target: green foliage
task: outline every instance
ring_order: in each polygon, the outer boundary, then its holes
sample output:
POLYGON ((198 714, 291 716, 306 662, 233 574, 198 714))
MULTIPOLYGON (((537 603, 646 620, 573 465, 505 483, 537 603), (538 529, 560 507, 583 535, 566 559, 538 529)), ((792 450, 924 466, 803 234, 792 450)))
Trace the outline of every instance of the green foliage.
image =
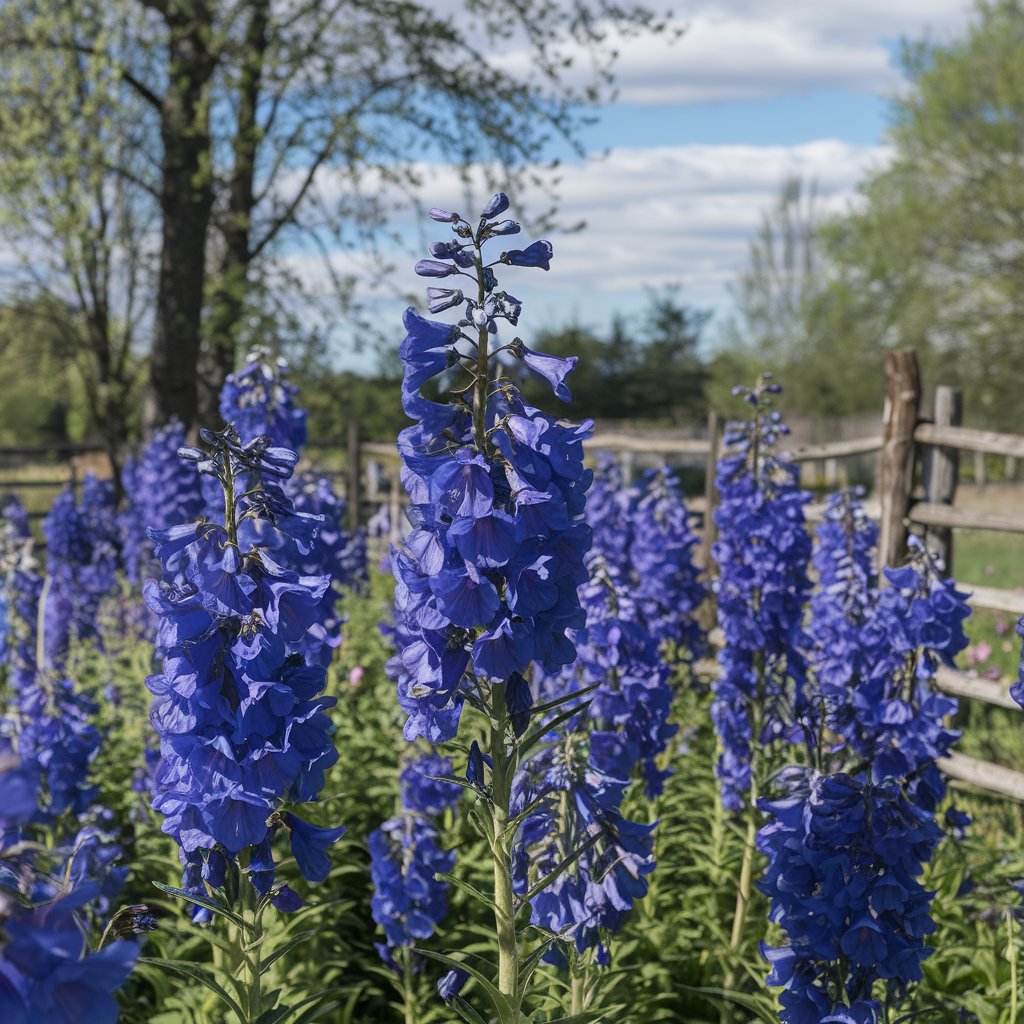
POLYGON ((965 35, 948 41, 929 40, 904 47, 904 67, 911 84, 893 103, 890 139, 896 154, 889 167, 870 176, 862 187, 863 204, 829 229, 827 247, 836 269, 834 293, 848 308, 841 342, 857 350, 879 345, 915 347, 924 358, 925 379, 954 381, 964 389, 965 407, 976 424, 1009 429, 1019 426, 1013 384, 1005 369, 1019 360, 1024 310, 1020 287, 1020 226, 1024 211, 1024 181, 1019 172, 1024 136, 1024 10, 1020 0, 979 0, 965 35))

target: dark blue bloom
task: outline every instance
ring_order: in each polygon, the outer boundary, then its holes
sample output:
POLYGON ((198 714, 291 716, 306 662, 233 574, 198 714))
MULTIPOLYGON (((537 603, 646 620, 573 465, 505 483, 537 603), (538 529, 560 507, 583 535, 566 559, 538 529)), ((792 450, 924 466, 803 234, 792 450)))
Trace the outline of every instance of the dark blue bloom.
MULTIPOLYGON (((399 651, 389 664, 408 720, 405 736, 438 742, 454 738, 467 688, 477 681, 486 686, 527 675, 535 661, 552 673, 573 660, 574 650, 566 632, 584 624, 575 588, 587 578, 583 560, 590 534, 582 518, 590 474, 583 466, 582 443, 591 426, 569 426, 524 403, 487 346, 500 320, 516 321, 522 304, 497 288, 493 273, 486 267, 480 279, 484 300, 467 302, 465 317, 454 325, 425 320, 410 309, 404 316, 407 335, 400 348, 404 364, 403 407, 416 423, 402 432, 398 443, 413 529, 390 560, 396 580, 395 635, 399 651), (455 367, 472 375, 470 389, 458 387, 447 404, 427 399, 419 390, 431 377, 455 367)), ((477 233, 458 217, 452 221, 457 244, 436 243, 433 253, 463 253, 470 242, 476 254, 487 240, 487 220, 507 209, 507 196, 493 199, 477 233)), ((559 360, 557 367, 543 366, 558 389, 573 360, 559 360)), ((516 727, 525 727, 531 703, 516 691, 516 727)), ((455 270, 446 264, 423 260, 418 272, 447 273, 455 270)), ((435 290, 431 298, 446 305, 450 295, 435 290)), ((526 251, 551 253, 549 243, 526 251)), ((518 342, 520 359, 528 351, 518 342)))
POLYGON ((455 865, 455 852, 443 850, 439 844, 439 834, 432 819, 454 805, 461 793, 461 786, 444 780, 452 775, 451 761, 435 754, 427 754, 407 763, 400 776, 402 813, 386 822, 370 835, 371 873, 375 892, 370 905, 374 919, 385 931, 386 943, 377 947, 385 962, 396 968, 393 953, 398 946, 415 947, 416 940, 429 938, 447 912, 448 883, 434 877, 438 873, 450 874, 455 865))
MULTIPOLYGON (((337 759, 325 710, 334 700, 320 696, 325 684, 324 637, 316 631, 329 577, 303 575, 291 568, 307 553, 305 526, 294 536, 285 527, 298 518, 279 482, 278 468, 295 464, 259 437, 243 445, 231 428, 223 434, 203 434, 212 451, 206 463, 232 495, 225 526, 203 522, 152 533, 165 572, 161 581, 149 580, 145 592, 150 607, 160 618, 156 647, 164 669, 146 681, 154 697, 151 719, 161 739, 161 760, 154 777, 153 807, 164 814, 163 828, 181 847, 187 887, 200 885, 198 868, 212 850, 232 859, 248 849, 252 881, 268 890, 275 870, 270 845, 283 820, 276 812, 283 801, 302 803, 315 799, 324 783, 324 773, 337 759), (256 536, 275 529, 274 559, 265 548, 246 541, 238 525, 251 520, 256 536), (263 518, 269 506, 279 511, 273 521, 263 518)), ((319 877, 325 860, 321 847, 341 833, 292 825, 293 848, 301 868, 319 877)), ((280 906, 295 904, 294 893, 278 892, 280 906)))
POLYGON ((553 256, 552 244, 545 240, 538 240, 523 250, 511 250, 502 253, 500 258, 501 262, 511 266, 530 267, 550 270, 550 261, 553 256))
MULTIPOLYGON (((577 854, 569 867, 530 900, 532 923, 546 933, 554 935, 580 952, 595 948, 601 956, 609 933, 618 931, 636 900, 647 894, 647 876, 654 870, 653 827, 624 819, 619 808, 628 781, 607 774, 589 762, 581 744, 567 739, 547 748, 516 775, 512 809, 514 814, 533 804, 520 828, 513 854, 514 889, 521 897, 572 854, 577 854)), ((564 963, 564 956, 557 944, 544 958, 555 963, 564 963)))
POLYGON ((149 528, 162 529, 198 518, 205 506, 198 475, 177 454, 185 442, 185 427, 179 422, 172 422, 156 431, 138 458, 129 459, 122 474, 127 505, 119 517, 123 557, 126 574, 134 585, 141 586, 144 580, 158 571, 152 544, 147 532, 149 528))
POLYGON ((786 791, 780 798, 759 803, 770 819, 757 835, 758 848, 770 859, 759 887, 771 902, 770 919, 783 927, 789 945, 761 949, 772 966, 768 984, 785 987, 780 997, 783 1024, 803 1024, 807 1021, 874 1021, 881 1006, 872 997, 876 980, 885 980, 894 996, 922 977, 921 962, 930 952, 923 939, 936 929, 928 911, 934 894, 923 888, 919 875, 943 835, 930 814, 908 797, 899 781, 891 778, 876 783, 861 775, 827 774, 792 768, 785 777, 786 791))
POLYGON ((725 642, 718 658, 722 673, 715 683, 712 716, 722 747, 717 770, 721 780, 723 804, 730 810, 739 810, 750 787, 752 748, 775 741, 806 742, 815 734, 813 709, 806 692, 808 639, 803 628, 804 607, 812 586, 807 573, 812 544, 805 525, 804 508, 809 496, 798 488, 797 466, 776 454, 775 445, 786 430, 777 413, 770 410, 770 396, 778 387, 762 383, 747 395, 756 411, 752 422, 730 424, 725 434, 726 453, 717 466, 717 484, 721 499, 714 516, 719 535, 712 552, 719 571, 716 587, 718 620, 725 642))

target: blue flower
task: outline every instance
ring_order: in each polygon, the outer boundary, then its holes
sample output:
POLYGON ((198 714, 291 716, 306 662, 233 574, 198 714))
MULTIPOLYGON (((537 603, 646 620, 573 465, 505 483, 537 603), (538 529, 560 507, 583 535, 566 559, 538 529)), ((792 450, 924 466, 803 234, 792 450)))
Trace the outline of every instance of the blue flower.
MULTIPOLYGON (((407 335, 400 348, 405 368, 402 393, 405 412, 417 421, 398 437, 413 529, 390 559, 396 580, 395 630, 398 652, 388 665, 396 681, 401 706, 408 715, 405 737, 441 742, 455 736, 465 694, 474 681, 503 683, 515 675, 526 678, 529 665, 537 660, 552 672, 575 657, 567 631, 583 625, 576 588, 587 576, 582 560, 590 539, 582 517, 591 474, 583 466, 582 442, 591 427, 566 425, 525 404, 489 355, 484 358, 488 378, 473 376, 471 402, 459 386, 446 404, 427 399, 420 391, 427 380, 448 368, 477 375, 481 351, 501 320, 517 321, 522 303, 498 289, 490 266, 483 269, 484 302, 467 302, 466 316, 455 325, 425 320, 410 309, 404 316, 407 335), (476 330, 476 341, 463 329, 476 330)), ((479 252, 488 237, 487 220, 507 209, 507 197, 492 200, 477 232, 458 216, 451 220, 458 242, 434 244, 432 253, 479 252)), ((538 362, 560 389, 573 360, 560 360, 556 366, 538 362)), ((525 728, 531 703, 517 690, 516 726, 525 728)), ((430 301, 446 308, 454 293, 434 289, 430 301)), ((511 346, 525 360, 527 348, 511 346)), ((448 273, 447 263, 429 271, 448 273)), ((530 360, 550 358, 530 352, 530 360)))
POLYGON ((751 782, 751 763, 753 747, 778 742, 804 742, 816 734, 813 707, 806 692, 808 639, 803 628, 804 608, 812 586, 807 573, 812 544, 805 525, 804 508, 810 496, 799 489, 796 465, 776 455, 775 446, 786 429, 769 401, 778 386, 762 384, 746 394, 756 411, 752 422, 730 424, 723 439, 727 448, 717 467, 717 484, 721 499, 714 516, 719 535, 712 552, 720 573, 716 588, 718 621, 726 639, 718 658, 722 673, 713 686, 712 718, 723 749, 717 767, 724 806, 733 811, 741 809, 751 782), (758 735, 754 735, 755 717, 761 721, 758 735))
MULTIPOLYGON (((146 681, 154 697, 151 719, 161 738, 161 760, 154 774, 153 807, 164 815, 163 830, 179 841, 187 887, 201 885, 197 872, 212 850, 232 860, 248 849, 252 882, 267 892, 274 879, 271 842, 284 819, 275 813, 284 801, 300 803, 315 799, 324 782, 324 773, 337 759, 325 710, 334 702, 324 696, 327 636, 322 631, 323 598, 329 586, 329 577, 300 575, 286 564, 300 562, 306 548, 304 528, 296 535, 286 531, 298 518, 290 513, 263 518, 269 505, 288 513, 292 506, 278 479, 295 462, 259 437, 243 446, 231 428, 223 434, 204 433, 211 457, 203 462, 236 496, 224 525, 197 524, 152 533, 165 575, 145 588, 147 603, 160 618, 156 647, 164 669, 146 681), (275 529, 274 558, 245 538, 238 524, 253 522, 253 537, 275 529)), ((294 817, 291 827, 293 854, 310 877, 322 875, 327 863, 324 850, 341 832, 315 829, 294 817)), ((293 907, 298 897, 282 889, 275 894, 278 907, 293 907)))
POLYGON ((538 240, 523 250, 510 250, 501 254, 500 261, 511 266, 538 268, 550 271, 550 261, 553 256, 552 244, 545 240, 538 240))
POLYGON ((304 877, 311 882, 321 882, 325 880, 330 870, 330 861, 327 854, 327 849, 341 838, 345 831, 343 826, 332 828, 322 828, 314 826, 290 813, 284 813, 283 818, 289 829, 291 850, 304 877))
POLYGON ((876 980, 885 980, 896 995, 922 977, 921 962, 930 952, 923 939, 935 929, 928 910, 934 894, 924 889, 918 877, 942 836, 930 813, 917 806, 896 779, 873 782, 863 775, 828 774, 793 768, 782 777, 786 787, 780 799, 759 802, 770 819, 757 835, 758 848, 769 858, 759 889, 770 899, 770 920, 782 926, 789 944, 773 948, 762 945, 762 953, 772 966, 767 983, 785 987, 780 997, 784 1024, 829 1020, 849 1024, 875 1020, 879 1007, 872 997, 876 980))

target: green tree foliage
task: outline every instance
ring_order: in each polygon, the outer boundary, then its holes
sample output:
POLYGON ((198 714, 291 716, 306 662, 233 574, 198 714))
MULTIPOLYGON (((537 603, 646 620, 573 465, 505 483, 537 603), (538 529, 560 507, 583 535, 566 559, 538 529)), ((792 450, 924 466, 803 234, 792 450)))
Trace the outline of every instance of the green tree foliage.
POLYGON ((15 266, 9 280, 8 301, 32 304, 40 322, 51 326, 38 331, 38 344, 45 345, 49 328, 58 330, 63 355, 71 361, 85 389, 90 421, 108 447, 115 464, 128 435, 141 376, 135 349, 152 281, 152 214, 147 193, 136 182, 145 169, 137 97, 105 56, 105 50, 122 48, 133 27, 127 18, 113 15, 119 5, 45 3, 0 5, 0 135, 0 235, 12 251, 15 266), (59 49, 49 48, 55 34, 67 43, 59 49))
POLYGON ((0 377, 4 382, 4 399, 0 406, 0 445, 41 444, 77 438, 88 424, 82 384, 69 358, 66 319, 55 315, 57 311, 43 301, 17 303, 0 307, 0 377))
POLYGON ((748 262, 733 288, 737 311, 723 330, 722 344, 711 361, 709 395, 713 407, 726 412, 739 412, 731 397, 732 385, 755 379, 758 374, 770 370, 785 384, 788 408, 809 414, 840 416, 879 407, 884 386, 881 338, 865 330, 850 330, 856 315, 854 294, 836 274, 825 245, 826 222, 821 213, 815 185, 794 176, 784 180, 774 204, 764 213, 758 233, 751 243, 748 262))
MULTIPOLYGON (((518 0, 497 6, 468 0, 449 13, 430 2, 337 0, 8 0, 0 17, 0 58, 19 72, 0 74, 0 108, 16 103, 20 150, 14 163, 25 187, 16 193, 0 184, 0 203, 48 224, 67 205, 63 181, 75 178, 70 209, 84 214, 62 227, 59 238, 75 259, 46 268, 70 292, 97 224, 111 254, 127 251, 117 218, 90 209, 107 209, 116 190, 129 188, 152 222, 153 261, 129 264, 154 268, 155 278, 136 297, 154 311, 151 324, 150 400, 152 420, 213 418, 218 387, 255 330, 265 331, 267 297, 286 292, 292 311, 316 296, 350 297, 356 277, 329 256, 346 247, 354 252, 360 274, 373 269, 377 241, 392 212, 417 193, 434 160, 481 167, 489 184, 539 183, 536 167, 555 138, 572 141, 592 106, 608 95, 615 52, 608 43, 611 34, 658 31, 665 23, 639 2, 518 0), (587 63, 587 74, 576 76, 577 61, 587 63), (527 60, 508 61, 513 49, 527 60)), ((119 325, 125 331, 135 322, 126 314, 119 325)))
MULTIPOLYGON (((573 418, 656 421, 668 425, 703 422, 705 406, 704 391, 706 373, 698 351, 702 335, 711 313, 682 304, 675 289, 652 293, 646 311, 633 326, 617 316, 606 335, 577 324, 539 334, 530 347, 561 356, 575 355, 580 358, 568 382, 573 394, 572 409, 573 418)), ((529 402, 541 403, 546 385, 531 377, 522 381, 523 394, 529 402)))
POLYGON ((964 37, 947 42, 924 41, 904 48, 904 65, 911 87, 894 101, 889 140, 896 152, 891 165, 867 179, 857 211, 829 227, 826 246, 837 270, 833 293, 845 308, 845 345, 866 351, 878 346, 914 346, 923 356, 926 380, 962 386, 968 417, 977 424, 1007 429, 1019 429, 1018 392, 1014 370, 1024 350, 1024 5, 1018 0, 981 0, 964 37))

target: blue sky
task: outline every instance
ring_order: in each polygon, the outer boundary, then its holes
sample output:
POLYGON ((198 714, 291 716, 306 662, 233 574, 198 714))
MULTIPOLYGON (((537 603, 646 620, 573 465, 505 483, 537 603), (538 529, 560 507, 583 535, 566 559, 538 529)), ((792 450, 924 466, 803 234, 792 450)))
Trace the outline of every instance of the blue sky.
MULTIPOLYGON (((521 329, 528 341, 530 329, 577 320, 601 330, 616 312, 630 318, 643 311, 649 286, 679 285, 684 301, 715 311, 708 342, 732 311, 729 286, 745 262, 750 239, 787 174, 796 173, 817 182, 822 210, 840 212, 855 198, 857 182, 889 158, 884 142, 889 98, 903 86, 898 59, 900 38, 947 37, 962 32, 970 14, 970 0, 676 0, 675 26, 686 30, 674 45, 652 37, 617 41, 622 54, 618 68, 619 101, 604 109, 582 136, 588 155, 561 168, 564 222, 587 221, 585 232, 550 236, 556 252, 550 273, 521 271, 513 291, 527 302, 521 329)), ((461 208, 464 193, 452 168, 430 166, 425 204, 461 208)), ((422 294, 426 283, 412 274, 415 253, 391 253, 400 269, 395 283, 411 294, 422 294)), ((502 59, 512 73, 530 74, 528 55, 512 52, 502 59)), ((358 252, 337 257, 337 268, 358 273, 358 252)), ((418 233, 434 229, 411 222, 399 226, 413 246, 418 233)), ((394 298, 381 299, 380 315, 391 315, 394 298)), ((538 207, 542 199, 527 195, 513 198, 538 207)))

